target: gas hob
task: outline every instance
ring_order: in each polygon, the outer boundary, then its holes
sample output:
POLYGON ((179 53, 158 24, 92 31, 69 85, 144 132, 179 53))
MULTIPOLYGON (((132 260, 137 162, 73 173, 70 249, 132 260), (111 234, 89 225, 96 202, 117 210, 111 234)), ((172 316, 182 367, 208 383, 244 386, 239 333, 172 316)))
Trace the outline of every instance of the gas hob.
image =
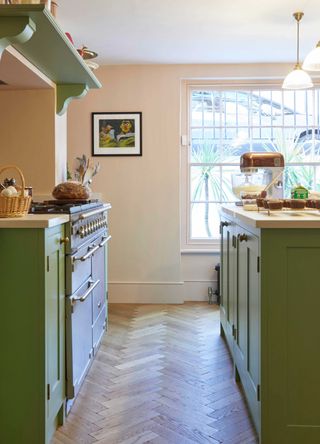
POLYGON ((32 202, 32 204, 29 212, 35 214, 74 214, 80 212, 84 212, 92 210, 103 206, 103 203, 101 201, 93 199, 94 200, 49 200, 41 202, 32 202))

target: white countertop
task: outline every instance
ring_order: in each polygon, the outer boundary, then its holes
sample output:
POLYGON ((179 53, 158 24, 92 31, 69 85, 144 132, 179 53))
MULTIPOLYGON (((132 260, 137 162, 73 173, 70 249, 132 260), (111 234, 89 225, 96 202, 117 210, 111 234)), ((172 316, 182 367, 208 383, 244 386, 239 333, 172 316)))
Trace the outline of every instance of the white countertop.
POLYGON ((247 224, 256 228, 320 228, 320 210, 307 209, 301 211, 297 210, 293 210, 271 211, 269 217, 267 211, 247 211, 240 207, 233 204, 227 204, 225 205, 221 205, 221 210, 227 214, 228 214, 247 224))
POLYGON ((69 221, 69 214, 60 214, 62 215, 54 214, 49 215, 47 214, 28 214, 27 216, 14 218, 0 218, 0 228, 50 228, 59 225, 63 224, 69 221))

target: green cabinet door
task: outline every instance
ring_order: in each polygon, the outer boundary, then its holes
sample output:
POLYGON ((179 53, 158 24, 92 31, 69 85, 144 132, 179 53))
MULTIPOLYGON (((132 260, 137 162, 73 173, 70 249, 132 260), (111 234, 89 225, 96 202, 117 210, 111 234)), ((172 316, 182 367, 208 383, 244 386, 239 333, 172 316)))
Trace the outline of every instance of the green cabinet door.
POLYGON ((48 444, 54 429, 63 418, 64 388, 64 323, 64 271, 63 248, 60 244, 60 240, 63 236, 63 225, 47 229, 0 229, 1 277, 0 299, 1 303, 0 344, 3 356, 0 367, 0 442, 6 444, 48 444))
POLYGON ((260 430, 260 401, 259 397, 260 377, 260 275, 259 238, 241 227, 237 225, 236 230, 237 253, 236 294, 236 318, 235 323, 236 327, 234 337, 234 357, 236 369, 242 382, 256 428, 260 430))
POLYGON ((64 243, 60 242, 64 235, 63 228, 59 227, 56 229, 47 230, 46 237, 46 276, 45 280, 46 308, 46 379, 47 405, 46 413, 47 421, 47 440, 49 441, 57 425, 63 421, 63 403, 65 396, 65 296, 64 255, 64 243))
POLYGON ((223 218, 220 223, 221 243, 221 290, 220 313, 220 318, 222 329, 220 330, 224 333, 231 352, 233 351, 233 337, 234 327, 235 305, 235 261, 236 257, 234 229, 235 229, 235 224, 230 220, 226 218, 223 218))
POLYGON ((261 400, 262 404, 262 444, 320 444, 320 328, 319 324, 320 312, 320 291, 318 278, 320 263, 320 229, 264 229, 261 236, 261 253, 262 259, 261 282, 262 296, 261 300, 262 326, 261 400))

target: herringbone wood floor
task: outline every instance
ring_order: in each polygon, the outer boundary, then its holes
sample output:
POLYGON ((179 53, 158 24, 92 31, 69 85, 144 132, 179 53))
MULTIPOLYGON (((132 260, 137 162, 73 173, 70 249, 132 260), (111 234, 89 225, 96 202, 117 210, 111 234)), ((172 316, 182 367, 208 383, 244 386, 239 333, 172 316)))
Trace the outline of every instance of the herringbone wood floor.
POLYGON ((183 305, 151 305, 113 304, 109 306, 109 330, 103 341, 85 382, 64 426, 55 433, 52 444, 141 444, 145 443, 162 444, 220 443, 229 444, 255 444, 257 440, 240 388, 234 381, 231 361, 223 339, 219 335, 219 312, 217 306, 200 303, 188 303, 183 305))

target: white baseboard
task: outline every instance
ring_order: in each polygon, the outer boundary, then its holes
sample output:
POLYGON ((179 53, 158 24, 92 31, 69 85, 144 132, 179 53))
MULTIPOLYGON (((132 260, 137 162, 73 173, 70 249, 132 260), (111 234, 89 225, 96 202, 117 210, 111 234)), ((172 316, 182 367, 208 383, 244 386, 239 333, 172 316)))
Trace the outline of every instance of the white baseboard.
POLYGON ((183 294, 183 282, 108 282, 108 295, 110 303, 139 303, 172 304, 181 304, 184 302, 182 294, 183 294))
MULTIPOLYGON (((187 301, 208 301, 208 287, 213 287, 214 291, 217 285, 216 281, 192 281, 178 282, 116 282, 112 281, 108 283, 108 295, 110 303, 138 303, 171 304, 181 304, 187 301)), ((212 301, 216 300, 215 294, 212 301)))
MULTIPOLYGON (((214 292, 217 287, 217 281, 198 281, 194 280, 192 281, 185 281, 183 287, 183 293, 184 301, 208 301, 208 287, 212 287, 214 292)), ((213 295, 213 301, 216 301, 217 299, 215 295, 213 295)))

